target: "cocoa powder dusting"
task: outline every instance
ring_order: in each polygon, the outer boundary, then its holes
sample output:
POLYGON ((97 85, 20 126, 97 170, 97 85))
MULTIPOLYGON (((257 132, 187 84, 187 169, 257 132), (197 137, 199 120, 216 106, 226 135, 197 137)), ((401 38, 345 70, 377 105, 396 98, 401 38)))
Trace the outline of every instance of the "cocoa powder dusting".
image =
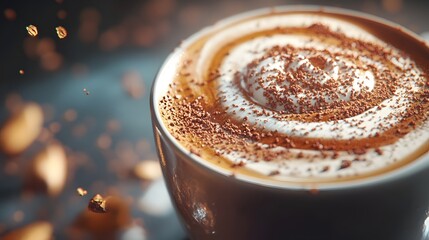
MULTIPOLYGON (((409 69, 398 69, 391 61, 393 54, 390 50, 373 43, 347 37, 343 33, 334 31, 321 24, 313 24, 307 28, 277 29, 279 33, 295 32, 312 35, 325 41, 331 41, 341 48, 355 50, 386 65, 382 70, 376 65, 362 65, 354 55, 345 53, 340 57, 356 62, 356 69, 363 71, 371 71, 377 80, 372 92, 364 88, 359 92, 351 92, 349 102, 337 94, 339 85, 353 85, 353 75, 348 75, 337 82, 329 80, 322 84, 317 82, 313 75, 299 68, 294 71, 278 72, 271 86, 262 85, 267 80, 261 77, 257 79, 258 89, 263 87, 269 92, 265 96, 272 111, 252 109, 256 104, 253 94, 243 88, 242 93, 247 102, 240 105, 234 104, 224 107, 224 103, 231 101, 217 91, 218 78, 222 77, 218 65, 212 66, 207 74, 208 78, 202 82, 193 76, 195 61, 187 60, 183 63, 177 79, 171 84, 167 93, 159 102, 159 108, 166 125, 173 136, 189 149, 192 154, 205 158, 214 156, 217 162, 221 162, 222 156, 234 153, 241 153, 240 157, 254 161, 261 159, 265 161, 276 161, 280 158, 285 162, 291 159, 306 161, 319 158, 341 161, 338 168, 327 165, 316 168, 315 172, 327 173, 334 171, 339 172, 352 166, 353 161, 341 159, 340 151, 345 151, 359 159, 358 156, 367 154, 370 150, 378 155, 383 155, 382 147, 393 143, 418 126, 428 118, 429 102, 429 81, 426 75, 418 83, 427 87, 420 93, 413 94, 415 99, 406 104, 403 116, 393 115, 388 117, 401 119, 397 125, 390 126, 382 124, 375 126, 377 133, 368 138, 355 137, 345 140, 304 137, 311 133, 322 129, 317 125, 301 137, 283 134, 253 125, 248 120, 250 116, 238 119, 232 118, 229 112, 238 113, 250 108, 256 118, 268 117, 283 121, 295 121, 320 123, 341 121, 352 126, 360 126, 361 122, 349 119, 360 114, 373 114, 385 107, 382 103, 396 94, 400 80, 409 69), (305 94, 313 99, 299 99, 297 108, 290 95, 305 94), (320 154, 312 158, 307 156, 304 150, 314 150, 320 154), (288 83, 280 92, 277 86, 286 79, 288 83), (289 150, 303 150, 296 153, 289 150), (283 150, 276 149, 283 146, 283 150), (326 100, 329 95, 330 101, 326 100)), ((247 69, 255 69, 265 58, 278 56, 287 63, 292 61, 297 52, 305 52, 313 56, 309 58, 316 71, 321 71, 331 60, 340 56, 327 50, 311 48, 297 48, 290 45, 277 46, 268 49, 262 57, 254 60, 247 65, 247 69)), ((244 71, 239 68, 235 74, 234 83, 238 86, 245 80, 263 75, 253 70, 244 71)), ((247 164, 244 160, 228 165, 232 168, 241 168, 247 164)), ((272 170, 267 176, 277 176, 281 172, 277 170, 272 170)), ((230 49, 225 49, 222 57, 227 56, 230 49)), ((267 69, 262 68, 260 72, 265 73, 267 69)), ((334 130, 342 130, 338 127, 333 126, 334 130)), ((365 132, 373 129, 362 128, 365 132)), ((292 132, 301 130, 293 128, 292 132)))

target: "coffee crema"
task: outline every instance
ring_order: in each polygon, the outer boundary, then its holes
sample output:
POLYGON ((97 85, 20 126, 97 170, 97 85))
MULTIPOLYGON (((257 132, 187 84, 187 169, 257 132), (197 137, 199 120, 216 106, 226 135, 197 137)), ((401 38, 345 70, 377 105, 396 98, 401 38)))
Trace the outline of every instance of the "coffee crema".
POLYGON ((241 173, 260 178, 299 183, 319 183, 351 180, 380 174, 400 167, 418 158, 429 150, 429 112, 428 47, 401 30, 369 19, 321 11, 274 11, 218 24, 184 43, 178 50, 182 56, 169 65, 176 67, 171 73, 172 82, 159 102, 159 109, 165 125, 173 136, 190 152, 212 163, 236 173, 241 173))

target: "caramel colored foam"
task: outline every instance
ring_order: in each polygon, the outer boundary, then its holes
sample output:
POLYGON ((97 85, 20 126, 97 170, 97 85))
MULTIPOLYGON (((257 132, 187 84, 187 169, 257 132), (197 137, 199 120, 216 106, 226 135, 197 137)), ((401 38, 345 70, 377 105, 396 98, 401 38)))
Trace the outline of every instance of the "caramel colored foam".
MULTIPOLYGON (((184 49, 177 75, 167 93, 160 102, 160 110, 165 124, 174 137, 192 153, 212 163, 235 173, 245 174, 258 178, 299 183, 318 183, 355 180, 381 174, 401 167, 427 153, 429 149, 428 139, 411 153, 401 159, 389 160, 388 164, 367 172, 343 174, 344 169, 353 169, 355 164, 372 163, 371 155, 387 159, 391 158, 382 149, 394 144, 427 124, 429 108, 428 71, 429 50, 425 45, 402 31, 372 20, 332 13, 311 12, 318 15, 345 21, 361 27, 395 49, 393 52, 378 43, 353 38, 319 23, 303 27, 279 27, 261 30, 227 41, 211 58, 203 71, 202 77, 198 75, 199 68, 197 62, 202 56, 201 52, 207 42, 216 35, 218 31, 213 31, 199 38, 184 49), (373 92, 360 95, 349 101, 338 101, 333 104, 327 103, 320 108, 309 107, 307 112, 296 112, 293 108, 282 111, 256 111, 261 107, 245 89, 240 89, 240 94, 249 102, 242 106, 224 104, 230 100, 222 98, 221 83, 222 74, 219 70, 227 57, 240 44, 257 38, 283 34, 291 34, 315 36, 327 43, 331 42, 345 49, 355 49, 385 64, 384 71, 379 71, 376 65, 368 66, 375 74, 377 81, 373 92), (232 113, 245 112, 244 108, 255 109, 255 118, 268 117, 280 122, 295 121, 310 123, 338 122, 343 121, 350 125, 359 123, 347 120, 360 114, 371 114, 382 108, 383 102, 393 96, 397 88, 401 88, 403 72, 413 69, 398 70, 389 60, 398 54, 413 61, 409 67, 421 70, 421 75, 415 77, 420 88, 416 93, 406 92, 412 96, 402 115, 392 114, 391 118, 398 118, 397 123, 385 126, 377 125, 380 130, 368 137, 344 138, 331 138, 311 137, 312 132, 318 129, 310 129, 298 136, 265 129, 249 122, 247 118, 231 117, 232 113), (314 162, 324 160, 328 164, 311 170, 321 172, 305 178, 299 174, 281 174, 282 168, 286 168, 290 160, 307 162, 309 166, 314 162), (279 168, 266 173, 259 172, 246 166, 261 161, 278 163, 279 168), (330 177, 323 177, 324 171, 333 173, 330 177), (338 162, 335 169, 331 169, 334 161, 338 162), (251 159, 247 162, 239 159, 251 159), (236 156, 232 161, 229 156, 236 156)), ((274 12, 267 15, 257 16, 226 25, 225 28, 233 28, 235 24, 275 15, 300 14, 309 13, 304 11, 289 13, 274 12)), ((294 51, 294 47, 279 45, 266 50, 265 58, 281 52, 294 51)), ((240 88, 240 79, 247 77, 238 70, 232 86, 240 88)), ((254 59, 253 65, 259 63, 262 59, 254 59)), ((352 62, 354 56, 347 56, 352 62)))

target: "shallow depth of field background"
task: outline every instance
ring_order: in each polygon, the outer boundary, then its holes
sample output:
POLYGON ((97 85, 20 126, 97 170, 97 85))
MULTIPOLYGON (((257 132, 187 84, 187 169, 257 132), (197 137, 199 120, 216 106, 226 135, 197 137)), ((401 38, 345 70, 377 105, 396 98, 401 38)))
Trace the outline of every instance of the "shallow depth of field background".
MULTIPOLYGON (((42 125, 30 127, 23 132, 21 127, 7 134, 12 137, 21 137, 25 141, 35 134, 36 138, 24 149, 14 152, 6 147, 1 147, 0 160, 0 237, 11 237, 17 240, 30 232, 32 239, 122 239, 127 240, 160 239, 186 239, 186 235, 182 229, 172 207, 162 180, 153 141, 149 107, 150 86, 164 59, 183 39, 202 28, 230 15, 258 8, 282 5, 307 4, 334 6, 357 10, 379 16, 400 24, 419 34, 429 37, 429 1, 381 0, 344 1, 336 0, 325 1, 271 0, 212 0, 208 1, 176 0, 42 0, 38 1, 2 0, 0 4, 0 123, 4 124, 25 107, 33 106, 43 111, 42 125), (115 197, 114 211, 106 213, 94 213, 88 209, 88 203, 96 193, 104 197, 115 197), (30 37, 26 29, 28 25, 37 26, 38 36, 30 37), (65 28, 67 35, 60 40, 55 30, 59 25, 65 28), (80 196, 77 191, 79 187, 86 191, 87 195, 80 196)), ((29 109, 29 119, 38 118, 29 109)))

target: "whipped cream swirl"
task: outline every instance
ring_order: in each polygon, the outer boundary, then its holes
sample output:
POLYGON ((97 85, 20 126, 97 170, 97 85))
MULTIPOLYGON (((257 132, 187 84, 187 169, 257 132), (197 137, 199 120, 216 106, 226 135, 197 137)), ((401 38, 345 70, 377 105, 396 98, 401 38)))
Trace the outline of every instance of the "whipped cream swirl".
POLYGON ((264 107, 279 111, 284 111, 294 113, 302 113, 310 111, 328 109, 335 103, 347 102, 351 100, 362 92, 370 92, 374 89, 375 83, 374 74, 369 70, 361 69, 352 61, 338 55, 334 55, 326 51, 319 51, 312 49, 294 49, 291 47, 282 48, 276 47, 267 54, 261 58, 253 61, 244 69, 244 75, 242 73, 241 86, 251 97, 256 102, 264 107))
MULTIPOLYGON (((173 86, 173 90, 176 94, 170 101, 176 101, 178 109, 183 108, 183 114, 178 110, 166 114, 176 129, 177 139, 187 132, 204 144, 195 144, 193 138, 187 146, 209 160, 210 151, 214 151, 215 159, 223 158, 235 166, 280 180, 291 181, 300 180, 321 182, 340 178, 344 179, 376 173, 399 163, 413 158, 426 152, 429 144, 429 111, 427 83, 427 75, 412 58, 358 25, 326 14, 288 13, 251 18, 231 24, 215 26, 212 33, 199 40, 198 44, 190 45, 189 56, 185 54, 182 61, 190 64, 184 64, 177 72, 187 80, 173 86), (212 99, 204 102, 204 97, 212 99)), ((167 101, 165 107, 170 109, 173 104, 167 101)))

